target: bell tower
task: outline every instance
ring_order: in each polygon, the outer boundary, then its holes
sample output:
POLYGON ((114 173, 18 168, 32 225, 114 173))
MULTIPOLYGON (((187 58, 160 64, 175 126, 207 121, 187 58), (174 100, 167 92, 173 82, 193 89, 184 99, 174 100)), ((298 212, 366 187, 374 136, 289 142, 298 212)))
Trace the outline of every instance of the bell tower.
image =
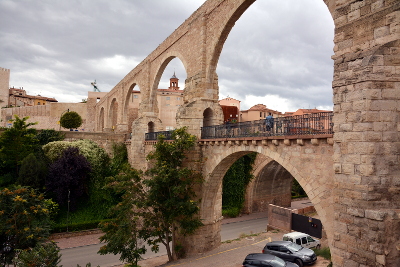
POLYGON ((170 87, 167 89, 178 90, 179 90, 178 81, 179 80, 176 76, 174 71, 174 74, 173 75, 170 79, 170 87))

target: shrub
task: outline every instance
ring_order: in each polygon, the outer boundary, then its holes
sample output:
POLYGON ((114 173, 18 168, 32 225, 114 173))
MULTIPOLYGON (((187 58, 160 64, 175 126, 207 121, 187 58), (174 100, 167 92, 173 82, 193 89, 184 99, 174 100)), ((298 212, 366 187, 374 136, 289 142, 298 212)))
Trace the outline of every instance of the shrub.
POLYGON ((222 215, 225 217, 235 218, 235 217, 239 216, 240 212, 240 209, 237 207, 230 207, 222 210, 222 215))
POLYGON ((316 255, 319 256, 320 256, 328 260, 331 260, 331 256, 330 249, 329 247, 324 247, 320 249, 313 249, 316 255))
POLYGON ((86 140, 80 140, 72 142, 63 141, 59 141, 51 142, 43 146, 43 150, 46 156, 52 162, 59 158, 63 152, 67 147, 77 147, 82 155, 89 161, 91 165, 93 170, 101 173, 108 162, 109 158, 105 150, 99 146, 94 141, 85 139, 86 140))
POLYGON ((18 257, 15 261, 17 267, 44 267, 42 266, 51 267, 57 267, 61 260, 61 256, 59 247, 57 246, 55 242, 51 242, 47 243, 38 243, 34 248, 27 250, 23 250, 19 251, 18 257))

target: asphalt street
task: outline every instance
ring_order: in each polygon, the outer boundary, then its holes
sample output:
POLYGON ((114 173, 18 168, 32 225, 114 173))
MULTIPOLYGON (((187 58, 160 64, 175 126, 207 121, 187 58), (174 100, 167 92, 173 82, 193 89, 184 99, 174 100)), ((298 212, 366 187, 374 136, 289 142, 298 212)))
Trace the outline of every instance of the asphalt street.
MULTIPOLYGON (((96 253, 103 244, 96 244, 94 245, 90 245, 65 249, 60 250, 62 255, 60 264, 66 267, 76 267, 77 265, 84 266, 90 262, 92 267, 96 266, 107 267, 123 264, 119 260, 119 255, 111 255, 113 254, 101 255, 96 253)), ((239 222, 234 222, 222 225, 221 230, 221 240, 224 241, 236 239, 243 234, 261 233, 265 230, 267 223, 267 218, 259 218, 261 219, 256 219, 239 222)), ((160 245, 160 251, 156 254, 149 250, 144 256, 144 258, 150 258, 166 254, 165 248, 160 245)))

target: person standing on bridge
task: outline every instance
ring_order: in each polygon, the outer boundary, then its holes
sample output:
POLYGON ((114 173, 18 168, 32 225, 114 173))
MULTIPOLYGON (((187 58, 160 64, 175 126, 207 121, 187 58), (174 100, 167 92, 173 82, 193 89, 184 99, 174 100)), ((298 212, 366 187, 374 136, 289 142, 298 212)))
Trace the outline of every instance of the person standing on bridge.
POLYGON ((274 123, 274 119, 272 113, 269 113, 269 114, 265 119, 266 130, 269 131, 271 131, 273 128, 274 123))

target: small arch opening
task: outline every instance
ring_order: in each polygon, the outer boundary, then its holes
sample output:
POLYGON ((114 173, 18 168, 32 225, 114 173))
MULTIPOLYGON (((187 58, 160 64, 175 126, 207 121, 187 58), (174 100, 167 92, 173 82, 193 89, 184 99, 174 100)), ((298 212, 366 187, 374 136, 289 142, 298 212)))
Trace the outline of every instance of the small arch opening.
POLYGON ((203 127, 208 126, 212 126, 213 112, 211 108, 208 108, 204 110, 203 115, 203 127))
POLYGON ((155 126, 154 122, 149 122, 148 125, 148 131, 146 132, 150 133, 155 131, 155 126))

